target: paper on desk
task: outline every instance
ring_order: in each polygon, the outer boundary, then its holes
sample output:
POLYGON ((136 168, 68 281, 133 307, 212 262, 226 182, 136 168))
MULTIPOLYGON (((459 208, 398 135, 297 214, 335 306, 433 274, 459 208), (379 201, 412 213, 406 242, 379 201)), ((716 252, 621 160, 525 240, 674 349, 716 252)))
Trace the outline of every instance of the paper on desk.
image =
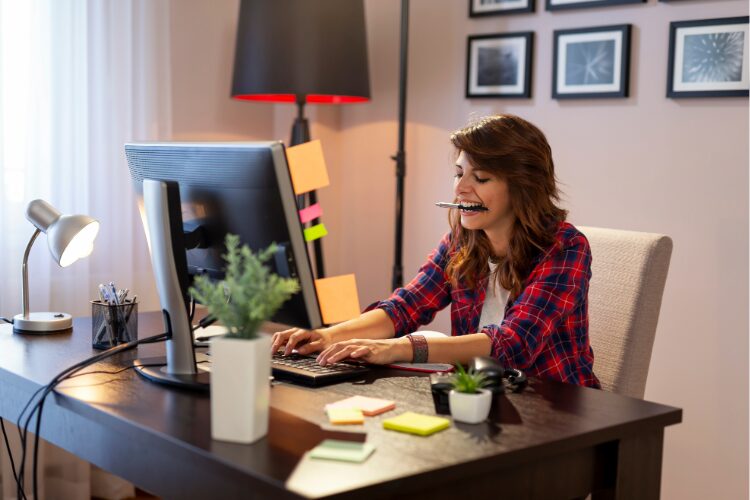
POLYGON ((354 396, 333 403, 327 404, 325 408, 329 411, 334 408, 352 408, 360 410, 365 416, 375 416, 394 409, 396 405, 394 401, 362 396, 354 396))
POLYGON ((368 458, 376 448, 371 444, 346 441, 332 440, 329 439, 322 442, 315 448, 311 450, 309 456, 313 458, 354 462, 362 462, 368 458))
POLYGON ((286 149, 286 154, 295 194, 301 194, 327 186, 330 183, 324 158, 320 140, 314 140, 298 145, 290 147, 286 149))
POLYGON ((330 324, 342 322, 359 316, 361 310, 358 298, 356 281, 354 274, 338 276, 314 280, 323 320, 324 324, 330 324))

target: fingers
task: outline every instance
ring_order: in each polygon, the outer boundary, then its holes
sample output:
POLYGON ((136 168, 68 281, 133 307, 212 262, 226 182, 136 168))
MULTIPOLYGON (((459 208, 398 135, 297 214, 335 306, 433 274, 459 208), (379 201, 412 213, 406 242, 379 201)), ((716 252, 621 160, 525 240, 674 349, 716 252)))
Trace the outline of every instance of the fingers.
POLYGON ((284 349, 284 355, 288 355, 292 353, 292 350, 300 344, 306 343, 310 338, 311 332, 308 330, 297 329, 292 333, 288 336, 285 348, 284 349))
POLYGON ((335 344, 325 350, 318 356, 317 361, 320 365, 327 365, 335 363, 351 357, 356 357, 352 355, 356 352, 358 352, 358 358, 369 352, 369 348, 356 341, 348 341, 335 344))
POLYGON ((297 328, 293 328, 282 331, 274 333, 272 337, 272 347, 271 349, 272 353, 276 353, 278 351, 283 347, 287 345, 291 335, 301 330, 297 328))

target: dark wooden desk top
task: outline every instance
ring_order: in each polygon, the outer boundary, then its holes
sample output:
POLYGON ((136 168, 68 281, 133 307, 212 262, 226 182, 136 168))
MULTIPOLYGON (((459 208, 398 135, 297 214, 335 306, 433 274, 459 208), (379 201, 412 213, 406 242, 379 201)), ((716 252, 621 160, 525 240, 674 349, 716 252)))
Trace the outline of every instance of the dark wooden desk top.
MULTIPOLYGON (((494 422, 475 425, 455 424, 447 430, 426 438, 384 430, 380 421, 408 410, 434 414, 428 379, 406 372, 378 369, 367 380, 311 389, 276 382, 271 390, 272 407, 317 424, 326 423, 323 405, 352 395, 367 395, 396 400, 396 410, 366 420, 367 439, 377 450, 363 465, 309 459, 305 455, 310 443, 291 444, 276 438, 284 433, 272 419, 270 436, 248 446, 213 441, 210 436, 210 404, 207 396, 171 389, 144 381, 130 369, 117 374, 95 373, 64 382, 45 407, 41 436, 91 461, 119 474, 158 494, 160 490, 191 498, 223 489, 228 496, 249 491, 276 497, 321 497, 357 491, 358 496, 396 490, 415 478, 435 484, 461 477, 468 467, 477 473, 618 439, 648 429, 658 429, 680 422, 682 410, 601 391, 534 379, 523 393, 501 396, 493 409, 494 422), (178 463, 181 479, 170 476, 170 465, 178 463), (129 462, 121 454, 133 454, 129 462)), ((14 335, 9 325, 0 327, 0 415, 13 421, 32 392, 64 368, 99 352, 92 349, 90 318, 75 319, 73 331, 46 336, 14 335)), ((164 344, 151 344, 86 369, 90 371, 117 371, 137 356, 163 355, 164 344)), ((149 312, 139 317, 140 338, 161 332, 160 315, 149 312)))

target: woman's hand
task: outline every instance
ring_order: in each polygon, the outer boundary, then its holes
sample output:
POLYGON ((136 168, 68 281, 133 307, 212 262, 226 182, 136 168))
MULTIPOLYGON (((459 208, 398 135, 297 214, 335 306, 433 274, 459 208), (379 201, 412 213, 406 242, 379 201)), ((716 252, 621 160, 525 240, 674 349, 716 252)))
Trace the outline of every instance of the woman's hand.
POLYGON ((321 365, 332 364, 345 359, 361 360, 373 364, 387 364, 412 360, 412 348, 408 338, 399 338, 397 339, 382 339, 378 340, 362 339, 356 339, 334 343, 322 351, 317 358, 317 362, 321 365))
POLYGON ((283 354, 287 355, 291 354, 293 349, 297 349, 299 353, 305 355, 321 351, 328 347, 331 343, 330 335, 321 330, 308 330, 297 328, 293 328, 279 332, 273 334, 272 355, 283 348, 283 354))

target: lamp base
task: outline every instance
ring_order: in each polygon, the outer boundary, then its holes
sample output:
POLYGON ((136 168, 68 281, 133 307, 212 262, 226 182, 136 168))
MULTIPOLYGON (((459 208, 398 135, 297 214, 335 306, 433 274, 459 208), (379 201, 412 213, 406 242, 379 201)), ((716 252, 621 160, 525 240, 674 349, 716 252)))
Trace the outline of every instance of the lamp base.
POLYGON ((34 334, 39 334, 54 333, 72 328, 73 323, 71 315, 66 313, 52 312, 33 312, 26 317, 22 314, 15 315, 13 319, 13 326, 14 332, 34 334))

